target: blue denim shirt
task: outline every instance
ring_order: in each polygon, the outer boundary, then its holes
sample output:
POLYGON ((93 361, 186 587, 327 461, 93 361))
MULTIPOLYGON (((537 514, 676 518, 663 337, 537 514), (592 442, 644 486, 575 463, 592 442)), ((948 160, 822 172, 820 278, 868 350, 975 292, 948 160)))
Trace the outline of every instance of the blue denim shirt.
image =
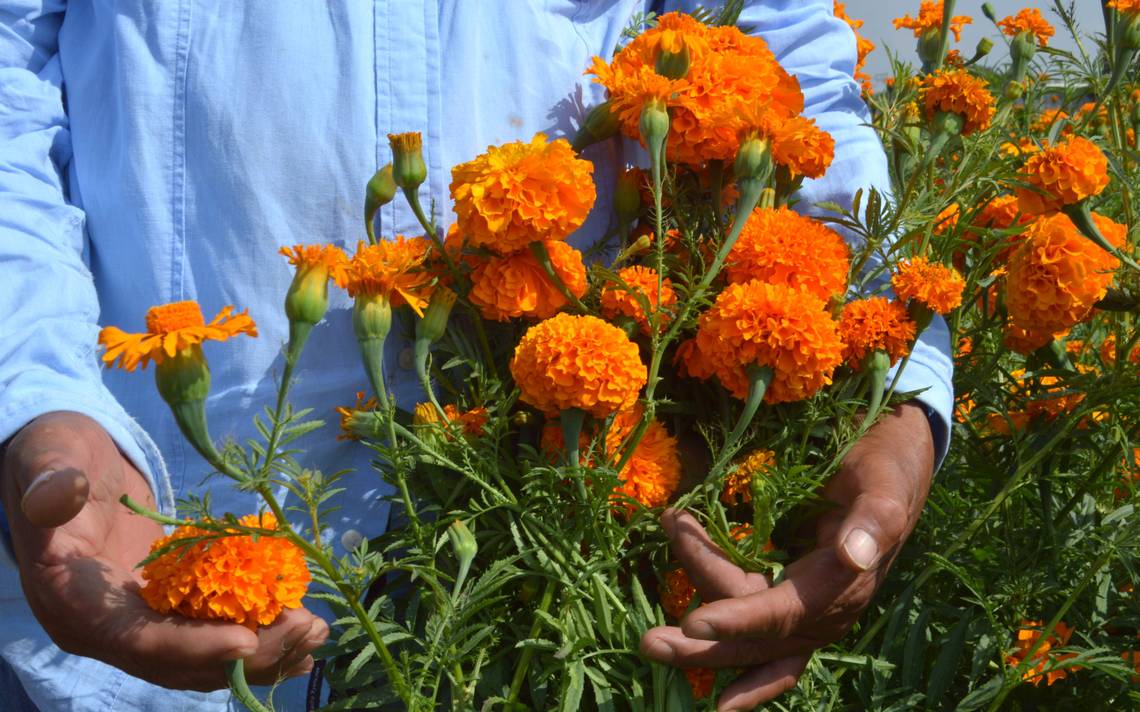
MULTIPOLYGON (((146 475, 160 505, 169 512, 177 496, 198 491, 208 467, 186 446, 146 374, 100 370, 95 346, 99 324, 140 330, 149 305, 195 298, 210 315, 227 304, 250 309, 262 335, 207 347, 215 378, 208 409, 215 438, 253 436, 249 416, 272 398, 287 329, 280 305, 292 272, 277 248, 302 241, 353 245, 361 238, 362 187, 376 167, 390 161, 387 132, 422 131, 429 174, 422 198, 447 206, 449 168, 496 143, 529 138, 536 132, 571 137, 587 108, 604 96, 583 72, 593 54, 610 55, 634 13, 678 6, 641 0, 435 0, 294 2, 192 0, 6 0, 0 4, 0 428, 2 442, 35 416, 51 410, 75 410, 97 419, 146 475)), ((804 205, 826 200, 848 205, 856 188, 889 188, 885 157, 851 75, 856 54, 853 33, 831 14, 832 0, 771 0, 749 2, 741 21, 762 36, 803 87, 808 112, 837 140, 837 159, 825 178, 803 186, 804 205)), ((43 710, 226 710, 229 696, 178 693, 156 688, 93 660, 66 655, 53 645, 27 609, 14 568, 0 564, 0 653, 18 675, 32 700, 43 710)), ((365 387, 344 294, 338 294, 302 361, 295 400, 325 415, 365 387)), ((359 532, 376 533, 387 519, 383 485, 358 450, 337 442, 327 430, 304 443, 314 464, 359 468, 326 535, 338 546, 359 532)), ((923 389, 943 453, 952 401, 947 331, 940 321, 925 334, 899 388, 923 389)), ((586 152, 597 165, 599 203, 578 237, 583 243, 605 226, 616 166, 639 152, 616 138, 586 152)), ((404 344, 391 343, 390 385, 403 401, 417 399, 404 344)), ((382 233, 419 234, 417 224, 400 200, 381 210, 382 233)), ((244 513, 256 507, 222 484, 211 491, 218 509, 244 513)), ((277 693, 282 709, 299 709, 302 699, 295 684, 277 693)))

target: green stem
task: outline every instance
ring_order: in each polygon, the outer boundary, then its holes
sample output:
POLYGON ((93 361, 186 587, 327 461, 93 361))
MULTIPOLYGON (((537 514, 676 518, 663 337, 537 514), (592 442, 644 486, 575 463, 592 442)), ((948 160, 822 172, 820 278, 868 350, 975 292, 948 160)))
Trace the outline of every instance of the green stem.
MULTIPOLYGON (((513 709, 518 700, 534 651, 534 647, 527 647, 523 651, 513 677, 505 708, 509 710, 513 709)), ((552 580, 546 583, 538 611, 542 613, 547 613, 553 600, 556 582, 552 580)), ((542 628, 542 618, 536 614, 528 635, 528 639, 535 639, 542 628)))
POLYGON ((752 365, 746 368, 749 381, 749 389, 745 403, 733 431, 726 440, 721 450, 721 454, 711 469, 714 473, 719 471, 733 455, 735 447, 751 423, 763 400, 765 394, 774 374, 772 367, 752 365))
POLYGON ((226 673, 230 689, 234 697, 251 712, 270 712, 270 708, 266 707, 253 693, 249 686, 244 673, 244 663, 242 659, 226 662, 226 673))
POLYGON ((942 23, 940 28, 938 57, 935 66, 935 70, 942 69, 949 46, 949 37, 951 30, 951 24, 956 3, 956 0, 945 0, 943 7, 943 14, 942 23))
POLYGON ((1114 246, 1108 241, 1100 230, 1092 216, 1087 199, 1076 204, 1064 206, 1062 211, 1086 237, 1133 269, 1140 271, 1140 266, 1130 257, 1114 246))
POLYGON ((425 231, 425 233, 432 242, 444 260, 449 272, 458 284, 462 279, 462 275, 455 262, 445 248, 436 228, 426 215, 421 204, 418 193, 418 188, 413 189, 405 188, 403 192, 408 203, 418 221, 425 231))

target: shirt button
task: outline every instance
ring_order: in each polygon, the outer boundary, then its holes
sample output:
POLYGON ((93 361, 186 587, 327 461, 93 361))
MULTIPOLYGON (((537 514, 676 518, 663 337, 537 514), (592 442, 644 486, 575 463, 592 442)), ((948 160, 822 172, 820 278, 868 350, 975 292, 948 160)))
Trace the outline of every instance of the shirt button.
POLYGON ((364 540, 363 535, 358 531, 354 529, 349 529, 343 533, 340 540, 342 547, 347 551, 352 551, 358 548, 364 540))
POLYGON ((401 369, 410 370, 414 367, 414 355, 412 347, 406 347, 399 352, 398 359, 398 365, 401 369))

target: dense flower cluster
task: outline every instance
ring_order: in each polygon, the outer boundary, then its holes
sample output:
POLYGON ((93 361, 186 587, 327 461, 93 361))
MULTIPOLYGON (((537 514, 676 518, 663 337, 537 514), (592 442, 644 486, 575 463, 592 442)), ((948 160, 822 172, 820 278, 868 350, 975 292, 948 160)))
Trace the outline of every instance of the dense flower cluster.
POLYGON ((726 271, 730 282, 739 283, 755 280, 800 288, 825 301, 842 296, 846 290, 849 270, 849 249, 839 234, 817 221, 785 208, 755 210, 749 217, 726 262, 726 271))
MULTIPOLYGON (((140 593, 150 607, 162 614, 176 613, 190 618, 229 621, 252 629, 272 623, 284 609, 300 607, 311 578, 302 551, 285 538, 264 534, 256 538, 235 529, 221 536, 193 526, 183 526, 152 544, 152 552, 183 542, 147 564, 142 571, 142 577, 146 582, 140 593)), ((244 516, 240 521, 241 526, 272 531, 277 528, 277 520, 270 514, 244 516)))

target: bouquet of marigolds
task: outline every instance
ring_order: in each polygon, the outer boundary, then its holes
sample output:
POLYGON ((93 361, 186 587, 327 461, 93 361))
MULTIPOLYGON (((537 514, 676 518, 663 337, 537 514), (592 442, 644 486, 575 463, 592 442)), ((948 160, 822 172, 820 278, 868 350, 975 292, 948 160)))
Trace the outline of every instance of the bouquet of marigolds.
MULTIPOLYGON (((955 337, 960 398, 951 450, 914 539, 854 636, 814 657, 786 708, 973 709, 1025 703, 1063 677, 1087 677, 1099 700, 1127 700, 1140 612, 1133 597, 1135 530, 1130 479, 1140 418, 1140 334, 1131 321, 1140 285, 1131 236, 1140 97, 1126 86, 1140 41, 1140 6, 1117 0, 1096 56, 1042 51, 1055 30, 1035 9, 994 22, 1012 46, 1009 67, 985 67, 986 44, 967 62, 950 46, 968 17, 953 15, 954 3, 922 3, 919 15, 896 21, 918 37, 922 72, 899 63, 886 93, 868 96, 893 169, 894 196, 860 191, 851 205, 795 205, 799 186, 829 170, 836 143, 804 114, 803 93, 763 42, 735 27, 739 3, 718 12, 641 17, 613 58, 585 68, 608 92, 571 142, 544 136, 494 147, 452 170, 450 228, 444 232, 419 201, 427 172, 418 134, 391 134, 393 160, 367 183, 361 239, 350 254, 333 245, 299 245, 281 250, 297 270, 284 302, 290 329, 278 401, 255 421, 262 440, 219 447, 209 436, 204 405, 210 379, 201 344, 257 331, 249 316, 228 308, 208 324, 194 302, 152 308, 146 334, 103 330, 104 360, 130 370, 154 362, 157 386, 186 438, 216 471, 265 502, 260 515, 211 514, 206 500, 186 503, 186 519, 170 519, 127 505, 176 528, 143 563, 144 598, 159 611, 263 626, 307 596, 327 602, 338 616, 323 655, 333 709, 705 709, 738 671, 683 670, 646 662, 636 651, 646 629, 678 621, 702 603, 658 523, 666 505, 691 511, 732 563, 776 582, 802 542, 802 524, 826 507, 819 490, 881 414, 916 395, 896 388, 913 346, 942 314, 955 337), (387 532, 338 559, 319 534, 325 514, 349 493, 290 443, 324 425, 288 405, 289 388, 312 329, 326 314, 330 281, 354 298, 352 318, 368 389, 340 411, 342 434, 370 450, 401 511, 387 532), (620 136, 644 147, 645 163, 617 176, 609 232, 594 245, 569 239, 595 206, 594 166, 579 155, 586 146, 620 136), (423 402, 397 403, 385 384, 384 345, 391 338, 410 339, 423 402), (401 193, 423 226, 423 236, 376 240, 372 218, 401 193)), ((234 663, 231 686, 247 707, 263 710, 234 663)))

